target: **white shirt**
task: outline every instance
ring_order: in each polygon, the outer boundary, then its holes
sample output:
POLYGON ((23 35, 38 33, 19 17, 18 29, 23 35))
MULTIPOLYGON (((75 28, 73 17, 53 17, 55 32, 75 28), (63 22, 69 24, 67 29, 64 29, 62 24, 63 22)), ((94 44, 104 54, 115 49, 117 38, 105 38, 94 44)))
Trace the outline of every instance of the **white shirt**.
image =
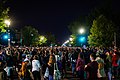
POLYGON ((33 60, 32 63, 32 72, 35 71, 40 71, 38 70, 42 67, 40 67, 40 62, 37 60, 33 60))

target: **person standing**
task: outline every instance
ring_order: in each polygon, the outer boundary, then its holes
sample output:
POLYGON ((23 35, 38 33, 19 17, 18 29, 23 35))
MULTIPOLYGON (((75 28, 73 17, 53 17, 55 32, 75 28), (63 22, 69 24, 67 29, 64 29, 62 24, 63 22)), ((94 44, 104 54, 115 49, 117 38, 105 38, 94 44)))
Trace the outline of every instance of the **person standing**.
POLYGON ((117 64, 118 58, 118 54, 117 56, 116 52, 114 52, 112 58, 112 78, 116 78, 117 76, 117 70, 119 65, 117 64))
POLYGON ((63 58, 61 58, 62 60, 61 59, 62 67, 62 77, 65 77, 66 75, 66 60, 65 56, 65 52, 64 50, 61 57, 63 58))
POLYGON ((22 66, 18 74, 18 75, 20 79, 21 80, 31 80, 30 73, 28 70, 27 65, 29 64, 29 60, 27 59, 25 59, 23 63, 22 61, 22 66))
POLYGON ((106 76, 106 74, 104 68, 104 64, 105 64, 103 59, 98 55, 97 56, 96 60, 98 64, 98 75, 97 73, 98 77, 98 80, 104 80, 106 76))
POLYGON ((38 59, 38 56, 36 54, 33 58, 32 63, 32 72, 34 79, 35 80, 41 80, 40 71, 41 68, 40 63, 38 59))
POLYGON ((85 66, 85 70, 87 73, 87 80, 97 80, 97 76, 98 64, 96 60, 95 62, 96 56, 93 52, 90 56, 90 58, 91 62, 86 65, 85 66))
POLYGON ((49 76, 49 80, 53 80, 54 70, 55 57, 53 53, 53 50, 49 50, 50 55, 49 58, 48 64, 49 76))
POLYGON ((105 64, 104 69, 105 67, 106 73, 107 75, 109 80, 112 80, 112 51, 109 52, 108 50, 105 54, 106 56, 105 60, 105 64))
POLYGON ((10 51, 7 51, 6 54, 6 68, 4 69, 7 73, 7 75, 8 79, 12 80, 12 79, 13 75, 12 77, 13 67, 13 62, 14 62, 11 54, 10 51))
POLYGON ((73 49, 72 53, 71 60, 72 71, 72 75, 75 76, 75 72, 76 62, 75 51, 73 49))
POLYGON ((4 65, 2 60, 0 58, 0 80, 7 80, 7 74, 5 70, 4 69, 4 65))
POLYGON ((76 64, 76 68, 77 76, 81 79, 79 80, 84 80, 84 67, 85 63, 83 59, 83 55, 81 54, 79 54, 78 57, 76 64))

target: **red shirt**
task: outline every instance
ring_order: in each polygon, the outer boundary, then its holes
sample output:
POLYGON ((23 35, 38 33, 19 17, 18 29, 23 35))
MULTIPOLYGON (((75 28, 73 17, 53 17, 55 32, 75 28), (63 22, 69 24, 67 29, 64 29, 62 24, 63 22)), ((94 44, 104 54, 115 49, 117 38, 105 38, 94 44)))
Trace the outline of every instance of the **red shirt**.
POLYGON ((117 54, 113 55, 112 60, 112 66, 118 66, 117 61, 117 55, 115 55, 117 54))

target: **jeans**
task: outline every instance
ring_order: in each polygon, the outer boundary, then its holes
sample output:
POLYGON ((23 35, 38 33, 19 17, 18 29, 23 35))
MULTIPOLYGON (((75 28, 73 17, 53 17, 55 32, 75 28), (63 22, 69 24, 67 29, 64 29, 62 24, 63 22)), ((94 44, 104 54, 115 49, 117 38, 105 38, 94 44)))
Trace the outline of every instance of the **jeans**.
POLYGON ((108 71, 108 76, 109 80, 112 80, 112 76, 111 69, 110 67, 108 71))
POLYGON ((73 62, 72 64, 72 72, 74 75, 75 68, 75 64, 73 62))
POLYGON ((49 75, 49 80, 53 80, 53 76, 51 75, 49 75))

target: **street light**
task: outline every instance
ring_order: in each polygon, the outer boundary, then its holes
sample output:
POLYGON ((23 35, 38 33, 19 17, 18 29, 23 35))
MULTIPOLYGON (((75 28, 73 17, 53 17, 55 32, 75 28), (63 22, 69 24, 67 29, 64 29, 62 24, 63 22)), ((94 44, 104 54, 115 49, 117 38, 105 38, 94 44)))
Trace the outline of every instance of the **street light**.
POLYGON ((86 31, 82 28, 80 30, 79 28, 79 33, 82 34, 86 31))
POLYGON ((66 41, 65 42, 65 43, 69 43, 69 40, 68 40, 66 41))
POLYGON ((116 49, 116 32, 114 32, 114 49, 116 49))
POLYGON ((79 41, 81 44, 81 48, 82 46, 82 45, 85 41, 86 40, 83 34, 84 32, 85 34, 85 29, 84 28, 80 28, 79 31, 80 34, 78 34, 82 37, 79 37, 79 41))
POLYGON ((10 20, 5 20, 4 22, 7 26, 8 28, 10 24, 10 20))
POLYGON ((44 36, 42 36, 41 39, 41 41, 44 40, 44 36))
POLYGON ((73 41, 73 38, 69 38, 70 41, 73 41))
POLYGON ((4 35, 3 38, 4 39, 8 39, 8 35, 4 35))
MULTIPOLYGON (((10 47, 10 31, 8 28, 8 47, 10 47)), ((4 22, 7 26, 9 28, 10 24, 10 20, 5 20, 4 22)))
POLYGON ((85 42, 86 38, 85 40, 85 37, 81 36, 79 39, 79 40, 81 43, 85 42))

